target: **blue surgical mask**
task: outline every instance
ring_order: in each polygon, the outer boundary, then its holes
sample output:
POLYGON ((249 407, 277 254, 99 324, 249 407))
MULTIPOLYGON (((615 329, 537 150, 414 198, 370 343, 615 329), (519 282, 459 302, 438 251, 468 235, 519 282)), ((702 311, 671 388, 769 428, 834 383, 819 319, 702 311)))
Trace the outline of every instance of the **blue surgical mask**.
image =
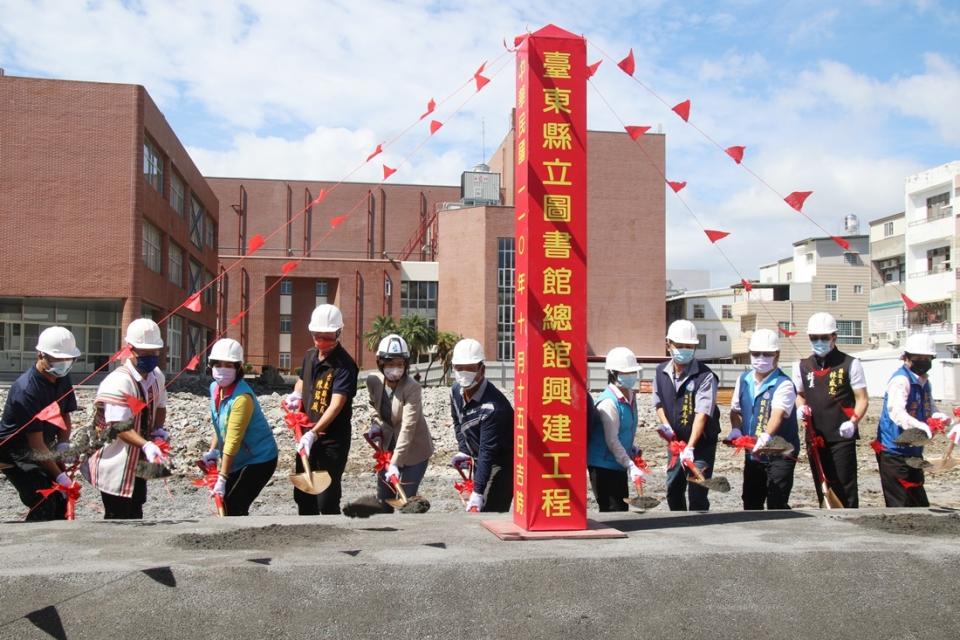
POLYGON ((832 350, 831 341, 816 340, 811 342, 812 349, 814 354, 821 357, 826 355, 832 350))
POLYGON ((48 367, 47 372, 58 378, 63 378, 68 374, 74 364, 74 360, 66 360, 52 363, 48 363, 48 367))
POLYGON ((135 367, 140 374, 147 375, 159 366, 159 356, 155 355, 147 356, 140 355, 142 356, 138 356, 137 363, 135 367))
POLYGON ((672 347, 672 356, 674 361, 678 364, 684 365, 689 363, 693 360, 695 352, 695 348, 684 348, 672 347))
POLYGON ((625 389, 633 389, 639 380, 639 375, 636 373, 619 373, 617 377, 618 384, 625 389))

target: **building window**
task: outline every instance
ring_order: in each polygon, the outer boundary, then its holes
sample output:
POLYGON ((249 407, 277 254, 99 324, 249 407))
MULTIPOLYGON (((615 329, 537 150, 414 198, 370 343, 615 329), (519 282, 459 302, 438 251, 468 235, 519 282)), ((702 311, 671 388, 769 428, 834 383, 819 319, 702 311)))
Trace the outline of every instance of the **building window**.
POLYGON ((202 204, 195 196, 191 196, 190 238, 191 243, 199 249, 203 249, 204 231, 204 210, 202 204))
POLYGON ((884 223, 883 230, 884 237, 891 237, 894 233, 894 224, 892 221, 884 223))
POLYGON ((400 306, 401 316, 418 314, 424 317, 432 328, 436 328, 438 290, 438 283, 434 281, 402 281, 400 285, 400 306))
POLYGON ((169 281, 179 287, 183 286, 183 251, 179 246, 171 242, 168 246, 168 277, 169 281))
POLYGON ((280 295, 292 295, 293 291, 293 282, 290 280, 282 280, 280 284, 280 295))
POLYGON ((927 216, 927 220, 935 220, 950 215, 949 211, 949 192, 946 192, 926 199, 927 216))
POLYGON ((179 216, 183 217, 185 210, 185 187, 183 181, 175 171, 171 171, 170 205, 179 216))
POLYGON ((878 269, 882 276, 885 283, 898 283, 904 280, 905 265, 902 257, 899 257, 890 259, 883 260, 878 263, 878 269))
POLYGON ((282 334, 290 334, 292 331, 292 319, 291 315, 287 314, 283 314, 279 316, 279 332, 282 334))
POLYGON ((756 315, 754 314, 747 315, 741 316, 741 332, 747 332, 756 330, 756 315))
POLYGON ((205 243, 208 248, 215 249, 216 247, 216 239, 215 226, 212 216, 206 215, 204 219, 204 231, 205 243))
POLYGON ((722 319, 733 319, 732 309, 732 305, 722 305, 721 307, 722 319))
POLYGON ((850 320, 837 320, 837 344, 853 344, 857 345, 863 343, 862 336, 862 321, 858 320, 854 321, 850 320))
POLYGON ((805 254, 806 264, 810 265, 814 263, 814 260, 815 254, 812 252, 805 254))
POLYGON ((851 252, 844 252, 844 261, 846 265, 853 266, 860 266, 863 264, 859 254, 851 252))
POLYGON ((825 284, 825 300, 829 302, 834 302, 838 301, 838 285, 834 284, 825 284))
POLYGON ((929 274, 938 273, 950 270, 950 246, 927 250, 927 270, 929 274))
POLYGON ((863 285, 859 284, 855 284, 853 288, 854 288, 854 294, 863 294, 863 285))
POLYGON ((778 329, 781 330, 781 333, 785 331, 788 332, 792 329, 790 329, 791 323, 788 321, 779 321, 778 324, 778 329))
POLYGON ((793 281, 792 280, 792 272, 786 272, 785 277, 787 282, 793 281))
POLYGON ((215 302, 216 287, 213 284, 213 276, 210 272, 206 271, 204 273, 204 283, 203 300, 205 305, 212 306, 215 302))
POLYGON ((327 281, 323 280, 317 280, 315 284, 315 296, 318 297, 326 298, 328 294, 328 285, 327 281))
POLYGON ((148 268, 158 273, 162 273, 162 245, 161 232, 153 225, 145 220, 143 224, 143 260, 148 268))
POLYGON ((727 342, 728 338, 726 334, 723 334, 719 335, 719 342, 727 342))
POLYGON ((168 371, 178 372, 182 367, 182 361, 181 357, 182 347, 182 320, 179 316, 173 315, 167 319, 167 353, 168 371))
POLYGON ((693 304, 693 319, 703 319, 705 316, 705 311, 704 304, 693 304))
POLYGON ((203 271, 201 265, 192 258, 189 263, 189 275, 188 292, 192 294, 198 291, 203 285, 202 279, 203 277, 203 271))
POLYGON ((698 334, 698 348, 703 349, 707 348, 707 338, 706 334, 698 334))
POLYGON ((143 168, 144 176, 148 183, 159 193, 163 194, 163 160, 156 146, 152 141, 145 137, 143 148, 143 168))
POLYGON ((279 369, 289 372, 292 365, 291 352, 279 352, 279 369))
POLYGON ((497 238, 497 359, 501 361, 508 361, 514 359, 515 297, 514 293, 515 273, 515 241, 513 237, 497 238))

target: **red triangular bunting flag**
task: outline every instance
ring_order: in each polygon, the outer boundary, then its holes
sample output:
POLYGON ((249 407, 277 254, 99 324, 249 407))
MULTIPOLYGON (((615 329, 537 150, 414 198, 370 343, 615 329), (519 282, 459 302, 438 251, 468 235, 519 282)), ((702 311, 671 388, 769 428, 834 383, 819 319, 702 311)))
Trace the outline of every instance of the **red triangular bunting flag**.
POLYGON ((732 146, 725 149, 725 152, 736 162, 734 163, 740 164, 743 158, 744 153, 746 146, 732 146))
POLYGON ((752 291, 752 283, 746 279, 742 279, 741 282, 743 285, 744 289, 748 292, 752 291))
POLYGON ((254 253, 259 249, 265 244, 265 240, 261 234, 256 234, 249 241, 247 254, 250 255, 254 253))
POLYGON ((490 82, 490 79, 477 73, 474 77, 476 84, 476 90, 479 92, 484 86, 490 82))
POLYGON ((194 355, 190 360, 186 366, 186 370, 195 371, 199 365, 200 360, 199 355, 194 355))
POLYGON ((711 243, 715 243, 719 240, 729 235, 729 232, 714 230, 705 229, 704 231, 711 243))
POLYGON ((436 107, 436 101, 432 98, 428 101, 425 113, 422 114, 419 119, 421 120, 432 113, 436 107))
POLYGON ((147 405, 147 403, 134 396, 128 394, 124 394, 125 401, 128 406, 135 415, 144 409, 147 405))
POLYGON ((672 189, 676 194, 683 189, 687 185, 687 181, 667 181, 668 184, 672 189))
POLYGON ((332 219, 330 223, 332 228, 337 228, 347 217, 346 213, 343 215, 337 216, 332 219))
POLYGON ((67 427, 62 415, 61 410, 57 402, 53 401, 37 414, 36 418, 55 425, 60 429, 66 431, 67 427))
POLYGON ((475 72, 474 76, 476 76, 480 74, 484 71, 486 63, 486 60, 485 62, 481 64, 475 72))
POLYGON ((793 192, 783 199, 790 206, 798 212, 801 212, 806 199, 812 194, 812 191, 806 191, 802 192, 793 192))
POLYGON ((230 319, 229 323, 233 326, 237 325, 244 317, 246 315, 246 311, 242 311, 237 313, 234 317, 230 319))
POLYGON ((786 337, 791 337, 795 336, 799 332, 795 331, 791 331, 786 329, 782 327, 778 327, 779 332, 786 337))
POLYGON ((133 356, 133 351, 129 345, 125 345, 124 347, 117 352, 111 357, 111 361, 125 360, 133 356))
POLYGON ((630 136, 634 141, 647 132, 651 128, 648 126, 631 126, 629 125, 624 128, 630 136))
POLYGON ((443 125, 440 121, 432 120, 430 124, 430 131, 431 135, 435 134, 443 125))
POLYGON ((907 310, 911 310, 915 308, 920 305, 916 303, 905 294, 901 293, 901 298, 905 305, 907 310))
POLYGON ((298 267, 298 261, 290 261, 285 263, 282 267, 282 273, 286 275, 298 267))
POLYGON ((635 70, 635 66, 634 55, 631 47, 627 56, 618 63, 618 67, 622 69, 627 75, 633 76, 635 70))
POLYGON ((383 167, 383 180, 386 180, 398 170, 388 166, 384 164, 383 167))
POLYGON ((326 190, 322 188, 316 198, 311 201, 311 206, 319 204, 326 196, 326 190))
POLYGON ((688 99, 675 105, 672 109, 675 113, 685 121, 688 121, 690 111, 691 103, 692 102, 688 99))
POLYGON ((832 240, 839 246, 845 250, 848 250, 850 246, 848 241, 841 237, 835 236, 831 236, 832 240))
POLYGON ((188 297, 188 299, 182 305, 187 309, 198 313, 202 310, 201 296, 199 291, 188 297))
POLYGON ((603 60, 600 60, 587 66, 586 73, 586 78, 588 79, 592 77, 597 71, 603 60))
POLYGON ((379 143, 371 154, 366 157, 366 162, 368 162, 383 151, 382 147, 382 143, 379 143))

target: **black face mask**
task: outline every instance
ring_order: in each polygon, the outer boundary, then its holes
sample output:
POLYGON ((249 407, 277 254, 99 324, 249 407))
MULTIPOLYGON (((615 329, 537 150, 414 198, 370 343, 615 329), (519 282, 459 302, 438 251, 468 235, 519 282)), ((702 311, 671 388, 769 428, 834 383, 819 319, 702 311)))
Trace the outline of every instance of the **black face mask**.
POLYGON ((932 360, 910 360, 910 368, 912 372, 918 375, 924 375, 928 373, 932 366, 932 360))

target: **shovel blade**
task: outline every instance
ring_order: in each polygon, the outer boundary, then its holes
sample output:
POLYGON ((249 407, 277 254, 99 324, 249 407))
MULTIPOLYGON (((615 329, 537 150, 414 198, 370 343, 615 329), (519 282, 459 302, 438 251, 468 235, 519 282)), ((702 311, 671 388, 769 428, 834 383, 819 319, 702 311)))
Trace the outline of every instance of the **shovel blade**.
POLYGON ((731 491, 731 486, 727 478, 723 476, 717 476, 709 478, 688 478, 688 481, 700 485, 709 490, 725 493, 731 491))
POLYGON ((631 498, 623 498, 624 502, 632 507, 643 511, 655 508, 660 504, 660 500, 651 496, 638 496, 631 498))
POLYGON ((916 469, 928 470, 928 469, 932 468, 932 464, 921 457, 910 457, 905 459, 905 464, 910 467, 916 469))
POLYGON ((924 446, 930 443, 931 439, 927 437, 926 433, 922 430, 917 428, 910 428, 905 430, 894 440, 895 444, 914 446, 924 446))
POLYGON ((930 462, 931 466, 927 471, 933 474, 943 473, 951 470, 957 466, 957 459, 950 457, 945 457, 938 459, 934 459, 930 462))
POLYGON ((306 473, 290 474, 290 480, 294 487, 303 492, 313 495, 317 495, 328 489, 332 481, 330 474, 324 471, 315 471, 308 474, 306 473))

